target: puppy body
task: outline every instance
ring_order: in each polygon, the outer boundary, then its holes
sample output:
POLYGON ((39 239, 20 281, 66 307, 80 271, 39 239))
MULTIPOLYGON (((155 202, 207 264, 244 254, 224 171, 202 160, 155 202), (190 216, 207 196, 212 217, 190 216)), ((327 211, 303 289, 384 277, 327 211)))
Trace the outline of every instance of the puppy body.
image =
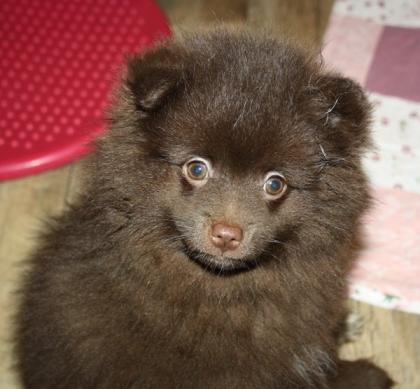
POLYGON ((359 247, 359 220, 369 203, 366 179, 360 167, 360 155, 369 143, 369 107, 361 89, 351 81, 324 71, 315 58, 285 42, 223 31, 194 36, 181 42, 171 41, 131 60, 111 113, 110 132, 100 141, 98 153, 91 165, 86 192, 76 205, 57 221, 32 261, 33 267, 24 284, 22 306, 18 317, 17 354, 24 384, 29 388, 332 388, 368 387, 363 372, 369 370, 371 389, 390 387, 386 374, 365 362, 350 366, 336 359, 336 331, 345 314, 346 276, 359 247), (239 226, 244 235, 238 249, 222 252, 210 242, 215 223, 239 226), (186 162, 192 158, 203 158, 211 172, 205 185, 190 183, 185 174, 186 162), (283 196, 274 200, 264 195, 264 177, 271 171, 280 172, 288 187, 283 196))

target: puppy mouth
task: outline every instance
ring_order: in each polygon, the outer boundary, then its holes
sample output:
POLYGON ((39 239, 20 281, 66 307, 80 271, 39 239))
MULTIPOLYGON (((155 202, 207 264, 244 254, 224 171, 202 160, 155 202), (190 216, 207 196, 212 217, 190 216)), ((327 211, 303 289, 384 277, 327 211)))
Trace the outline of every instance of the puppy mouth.
POLYGON ((213 255, 193 247, 178 228, 178 227, 169 211, 168 215, 164 218, 167 222, 168 232, 177 236, 178 246, 182 253, 190 260, 205 270, 219 276, 227 276, 249 271, 255 269, 264 259, 265 255, 246 256, 239 258, 233 258, 226 255, 213 255))
POLYGON ((257 259, 245 257, 241 258, 233 258, 224 255, 218 256, 213 255, 196 249, 192 249, 186 241, 182 240, 184 254, 192 261, 206 270, 214 273, 218 275, 229 275, 254 269, 258 264, 257 259))

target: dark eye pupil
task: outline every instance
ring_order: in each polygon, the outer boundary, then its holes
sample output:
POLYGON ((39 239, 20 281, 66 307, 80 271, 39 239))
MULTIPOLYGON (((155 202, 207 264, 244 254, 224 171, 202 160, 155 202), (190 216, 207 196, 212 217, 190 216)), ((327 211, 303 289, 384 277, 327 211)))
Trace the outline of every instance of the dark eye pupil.
POLYGON ((188 175, 193 179, 201 180, 205 178, 207 174, 207 169, 208 169, 205 163, 199 162, 193 162, 188 165, 188 175))
POLYGON ((278 177, 272 177, 267 180, 265 184, 264 189, 268 194, 273 196, 276 195, 281 194, 284 189, 285 185, 282 178, 278 177))
POLYGON ((271 179, 269 183, 269 187, 271 192, 276 192, 280 190, 282 185, 280 181, 281 180, 275 179, 271 179))
POLYGON ((203 174, 205 167, 201 164, 195 163, 197 164, 193 164, 190 170, 193 175, 197 177, 201 176, 203 174))
POLYGON ((281 186, 280 181, 276 180, 271 180, 270 184, 270 188, 273 192, 277 192, 280 188, 281 186))

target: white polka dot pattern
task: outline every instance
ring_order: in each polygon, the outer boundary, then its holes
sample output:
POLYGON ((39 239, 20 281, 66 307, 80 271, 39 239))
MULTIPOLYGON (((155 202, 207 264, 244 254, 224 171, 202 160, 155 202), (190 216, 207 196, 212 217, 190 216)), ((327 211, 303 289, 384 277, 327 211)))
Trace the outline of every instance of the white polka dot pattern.
POLYGON ((124 54, 131 52, 137 52, 157 39, 161 39, 170 34, 165 18, 152 0, 95 0, 73 1, 41 0, 1 0, 0 8, 0 179, 11 178, 58 166, 80 156, 89 151, 88 141, 104 130, 103 112, 112 82, 120 67, 124 54))

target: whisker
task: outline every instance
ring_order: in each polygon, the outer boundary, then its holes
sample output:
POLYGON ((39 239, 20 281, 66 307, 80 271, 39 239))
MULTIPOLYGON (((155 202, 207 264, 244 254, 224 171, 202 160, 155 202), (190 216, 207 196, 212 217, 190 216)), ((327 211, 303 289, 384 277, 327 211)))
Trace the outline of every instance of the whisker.
POLYGON ((264 242, 277 244, 284 245, 286 244, 286 242, 281 241, 277 239, 269 239, 264 242))

